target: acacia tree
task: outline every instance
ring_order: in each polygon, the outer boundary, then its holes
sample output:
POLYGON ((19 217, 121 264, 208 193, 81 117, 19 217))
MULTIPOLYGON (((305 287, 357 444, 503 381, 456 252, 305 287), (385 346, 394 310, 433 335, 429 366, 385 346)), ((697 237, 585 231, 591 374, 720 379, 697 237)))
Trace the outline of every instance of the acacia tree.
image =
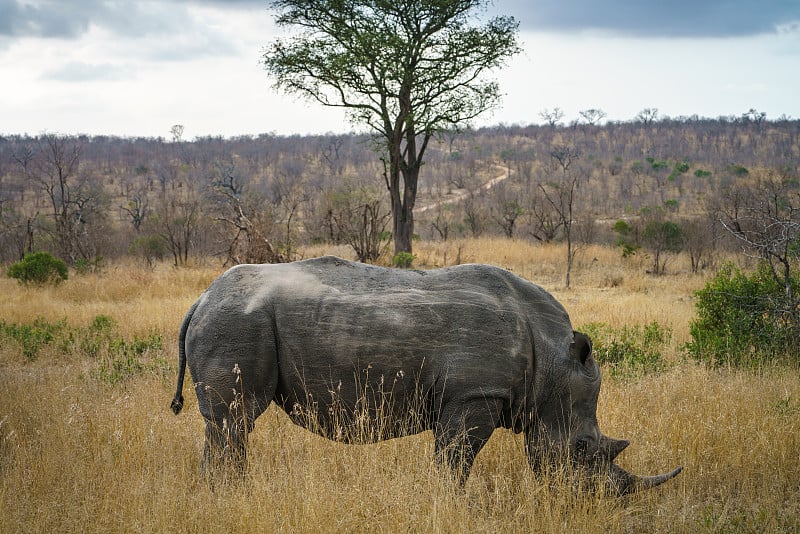
POLYGON ((375 136, 383 155, 385 183, 390 194, 395 252, 411 252, 414 227, 413 213, 420 171, 429 141, 435 134, 454 130, 496 105, 500 97, 498 84, 485 76, 520 50, 517 41, 518 22, 512 17, 496 17, 479 26, 470 24, 471 14, 488 4, 487 0, 276 0, 271 2, 278 26, 299 28, 300 32, 291 37, 275 39, 263 52, 263 64, 279 89, 302 96, 326 106, 345 108, 352 122, 366 125, 375 136))

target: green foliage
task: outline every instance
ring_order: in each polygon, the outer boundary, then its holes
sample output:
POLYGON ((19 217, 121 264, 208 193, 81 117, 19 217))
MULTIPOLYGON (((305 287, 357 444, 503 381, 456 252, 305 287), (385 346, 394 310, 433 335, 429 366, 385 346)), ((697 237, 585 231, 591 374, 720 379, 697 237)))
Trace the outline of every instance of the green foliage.
POLYGON ((96 256, 95 258, 87 259, 81 258, 75 261, 74 267, 77 274, 82 275, 90 273, 98 273, 102 270, 103 262, 103 256, 96 256))
POLYGON ((633 227, 629 223, 624 220, 618 220, 613 227, 613 231, 621 235, 630 235, 633 231, 633 227))
POLYGON ((144 356, 151 352, 160 352, 163 348, 162 338, 157 334, 150 334, 144 338, 134 337, 131 342, 119 337, 115 337, 108 340, 106 356, 102 358, 99 366, 90 372, 90 376, 100 381, 113 385, 126 380, 138 374, 145 372, 162 372, 169 369, 169 364, 164 358, 158 357, 154 358, 149 361, 145 360, 144 356))
POLYGON ((392 262, 394 267, 401 268, 410 268, 416 256, 409 252, 401 251, 394 256, 392 262))
POLYGON ((674 172, 682 174, 687 172, 688 171, 690 167, 689 163, 685 162, 677 162, 674 167, 674 172))
POLYGON ((599 363, 606 365, 610 370, 612 376, 619 378, 634 378, 648 373, 657 372, 665 369, 667 365, 663 357, 663 353, 668 347, 672 339, 672 330, 654 321, 650 324, 642 325, 624 326, 620 328, 614 328, 603 323, 589 323, 582 326, 581 330, 592 339, 595 356, 599 363))
POLYGON ((45 347, 51 346, 63 354, 77 354, 96 360, 99 364, 88 373, 94 378, 113 385, 142 372, 162 372, 169 369, 169 365, 160 354, 163 350, 163 342, 160 334, 152 333, 142 338, 134 336, 132 340, 126 339, 119 335, 117 322, 109 316, 98 314, 87 328, 70 328, 65 319, 51 324, 42 318, 36 318, 32 324, 10 324, 0 320, 0 342, 4 343, 8 340, 18 345, 27 360, 34 361, 45 347))
POLYGON ((48 345, 58 338, 62 337, 66 328, 66 321, 64 320, 54 323, 48 323, 42 318, 36 318, 33 324, 9 324, 4 321, 0 321, 0 335, 5 338, 12 340, 20 346, 23 355, 27 360, 32 361, 38 357, 40 349, 44 346, 48 345))
POLYGON ((695 177, 702 178, 707 178, 711 176, 712 172, 707 170, 699 169, 697 169, 694 173, 695 177))
POLYGON ((665 170, 669 168, 669 163, 664 160, 656 160, 651 157, 647 157, 646 160, 651 166, 652 170, 657 171, 661 171, 665 170))
POLYGON ((7 273, 9 277, 14 278, 25 284, 43 285, 48 283, 57 284, 68 279, 68 271, 66 263, 61 260, 54 257, 47 252, 36 252, 25 255, 22 261, 12 264, 9 268, 7 273))
POLYGON ((737 177, 743 177, 749 175, 749 170, 745 167, 741 165, 735 164, 730 164, 727 171, 737 177))
POLYGON ((285 0, 271 3, 277 26, 302 30, 290 40, 277 39, 268 45, 263 54, 263 64, 278 88, 325 105, 349 109, 349 118, 381 137, 386 156, 384 174, 393 206, 403 206, 394 213, 398 231, 394 236, 396 251, 412 251, 411 218, 400 213, 413 207, 425 148, 432 136, 458 128, 498 104, 500 97, 499 85, 485 76, 522 50, 518 43, 518 22, 512 17, 495 17, 480 25, 475 25, 488 1, 420 2, 416 0, 330 2, 326 0, 285 0), (405 142, 419 137, 417 144, 405 142))
POLYGON ((675 252, 681 251, 683 240, 683 233, 679 225, 671 221, 666 221, 650 220, 645 226, 643 233, 643 237, 645 240, 660 244, 664 250, 675 252))
MULTIPOLYGON (((797 346, 800 339, 800 324, 798 320, 798 307, 796 302, 787 302, 785 287, 777 282, 771 271, 768 263, 763 262, 756 271, 749 275, 743 273, 730 263, 723 266, 715 276, 704 288, 696 292, 697 317, 690 324, 690 332, 692 339, 685 347, 691 357, 717 365, 757 366, 764 362, 792 358, 797 360, 797 346)), ((792 272, 790 282, 795 295, 800 289, 800 274, 792 272)))
POLYGON ((622 250, 622 257, 627 258, 635 255, 640 248, 640 247, 636 241, 636 229, 629 223, 623 220, 618 220, 613 227, 614 232, 618 234, 617 244, 622 250))

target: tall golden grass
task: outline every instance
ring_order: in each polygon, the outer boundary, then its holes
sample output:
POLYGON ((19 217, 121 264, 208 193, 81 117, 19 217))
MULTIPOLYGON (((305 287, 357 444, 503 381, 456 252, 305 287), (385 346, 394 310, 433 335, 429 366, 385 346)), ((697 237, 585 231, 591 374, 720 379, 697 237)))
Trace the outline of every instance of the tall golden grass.
MULTIPOLYGON (((622 499, 573 492, 555 473, 537 477, 528 469, 520 436, 498 429, 478 458, 465 490, 459 492, 435 466, 431 433, 371 445, 348 446, 324 440, 294 425, 274 405, 259 419, 250 440, 248 474, 244 481, 211 486, 198 474, 204 427, 189 386, 186 409, 177 419, 169 410, 176 375, 144 372, 114 386, 92 377, 93 360, 79 352, 63 353, 52 347, 28 362, 12 342, 0 346, 0 532, 207 532, 212 531, 323 532, 783 532, 800 530, 800 377, 796 368, 777 367, 754 370, 712 369, 683 359, 680 345, 688 339, 688 324, 694 313, 692 294, 706 279, 689 273, 680 256, 672 261, 671 274, 656 278, 644 274, 644 264, 621 260, 617 251, 594 246, 581 253, 569 291, 563 288, 564 247, 538 246, 497 239, 444 244, 418 243, 416 264, 425 267, 464 262, 487 262, 503 266, 548 288, 565 304, 577 328, 590 321, 618 326, 657 321, 674 330, 669 370, 635 379, 614 379, 606 373, 597 412, 601 427, 608 435, 630 439, 633 444, 619 458, 621 465, 640 474, 655 474, 683 464, 684 474, 655 490, 622 499)), ((159 266, 153 270, 120 263, 98 275, 76 276, 56 288, 26 288, 0 277, 0 321, 28 324, 38 317, 85 327, 98 313, 114 317, 124 338, 158 331, 166 343, 161 356, 175 363, 177 330, 185 310, 221 269, 201 266, 181 269, 159 266)), ((309 248, 306 257, 331 251, 309 248)))

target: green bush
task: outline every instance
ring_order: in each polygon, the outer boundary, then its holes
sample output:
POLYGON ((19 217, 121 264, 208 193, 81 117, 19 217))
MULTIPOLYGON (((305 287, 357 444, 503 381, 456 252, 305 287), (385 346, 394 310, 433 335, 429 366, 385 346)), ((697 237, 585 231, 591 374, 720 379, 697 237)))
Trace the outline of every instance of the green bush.
POLYGON ((654 321, 645 325, 624 326, 620 328, 615 328, 603 323, 589 323, 582 326, 581 330, 592 339, 595 356, 599 363, 606 365, 610 370, 612 376, 619 378, 629 378, 666 369, 667 365, 662 356, 663 351, 667 349, 672 339, 672 330, 654 321))
POLYGON ((111 338, 108 343, 106 357, 101 359, 100 365, 90 372, 90 376, 98 380, 114 385, 140 373, 164 371, 169 370, 169 363, 159 356, 146 361, 142 357, 151 352, 160 352, 163 348, 161 336, 157 334, 151 334, 144 338, 134 337, 133 341, 127 341, 121 338, 111 338))
MULTIPOLYGON (((691 341, 686 346, 687 352, 694 358, 717 365, 756 366, 766 361, 796 357, 797 344, 800 339, 799 311, 796 303, 787 300, 785 287, 777 282, 771 271, 768 263, 764 262, 750 275, 745 274, 731 264, 726 264, 704 288, 696 292, 697 317, 690 324, 691 341)), ((791 273, 790 278, 792 294, 797 295, 800 288, 800 278, 797 273, 791 273)))
POLYGON ((43 318, 36 318, 32 324, 17 324, 0 321, 0 345, 10 341, 18 345, 24 357, 31 361, 36 359, 43 348, 47 346, 53 346, 63 354, 76 354, 95 360, 98 364, 88 372, 92 378, 113 385, 141 373, 155 373, 162 374, 170 369, 170 365, 162 356, 164 347, 161 336, 155 332, 141 338, 135 335, 131 341, 120 336, 117 323, 112 317, 105 315, 98 315, 88 327, 69 327, 65 319, 50 324, 43 318))
POLYGON ((50 323, 39 317, 34 320, 33 324, 23 324, 7 323, 4 321, 0 321, 0 333, 3 337, 11 339, 19 345, 23 355, 27 360, 32 361, 37 358, 42 347, 46 346, 52 343, 57 339, 64 340, 64 333, 66 329, 66 320, 50 323))
POLYGON ((392 262, 394 267, 401 268, 410 268, 415 258, 414 254, 407 252, 403 251, 396 254, 393 258, 392 262))
POLYGON ((103 256, 97 256, 92 259, 79 258, 81 259, 76 260, 73 266, 77 274, 84 275, 91 273, 101 273, 103 266, 103 256))
POLYGON ((628 258, 635 255, 640 248, 637 242, 638 237, 636 234, 636 229, 630 224, 624 220, 618 220, 613 227, 614 232, 618 234, 617 245, 622 249, 622 258, 628 258))
POLYGON ((129 246, 129 253, 143 258, 149 267, 152 267, 155 261, 162 261, 166 253, 166 245, 164 240, 161 236, 153 234, 154 235, 141 236, 134 239, 129 246))
POLYGON ((68 271, 66 263, 46 252, 36 252, 25 255, 22 261, 12 264, 9 268, 7 273, 10 278, 14 278, 25 284, 43 285, 49 283, 58 284, 68 278, 68 271))

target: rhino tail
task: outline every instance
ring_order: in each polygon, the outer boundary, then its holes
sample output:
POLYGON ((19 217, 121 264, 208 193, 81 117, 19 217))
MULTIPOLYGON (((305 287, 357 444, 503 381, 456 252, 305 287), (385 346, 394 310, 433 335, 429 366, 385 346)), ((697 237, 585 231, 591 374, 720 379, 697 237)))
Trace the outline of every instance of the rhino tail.
POLYGON ((199 301, 194 303, 186 315, 181 326, 179 337, 179 362, 177 386, 175 395, 171 403, 171 410, 177 415, 182 411, 184 399, 182 394, 186 365, 185 339, 189 324, 198 304, 199 301))

